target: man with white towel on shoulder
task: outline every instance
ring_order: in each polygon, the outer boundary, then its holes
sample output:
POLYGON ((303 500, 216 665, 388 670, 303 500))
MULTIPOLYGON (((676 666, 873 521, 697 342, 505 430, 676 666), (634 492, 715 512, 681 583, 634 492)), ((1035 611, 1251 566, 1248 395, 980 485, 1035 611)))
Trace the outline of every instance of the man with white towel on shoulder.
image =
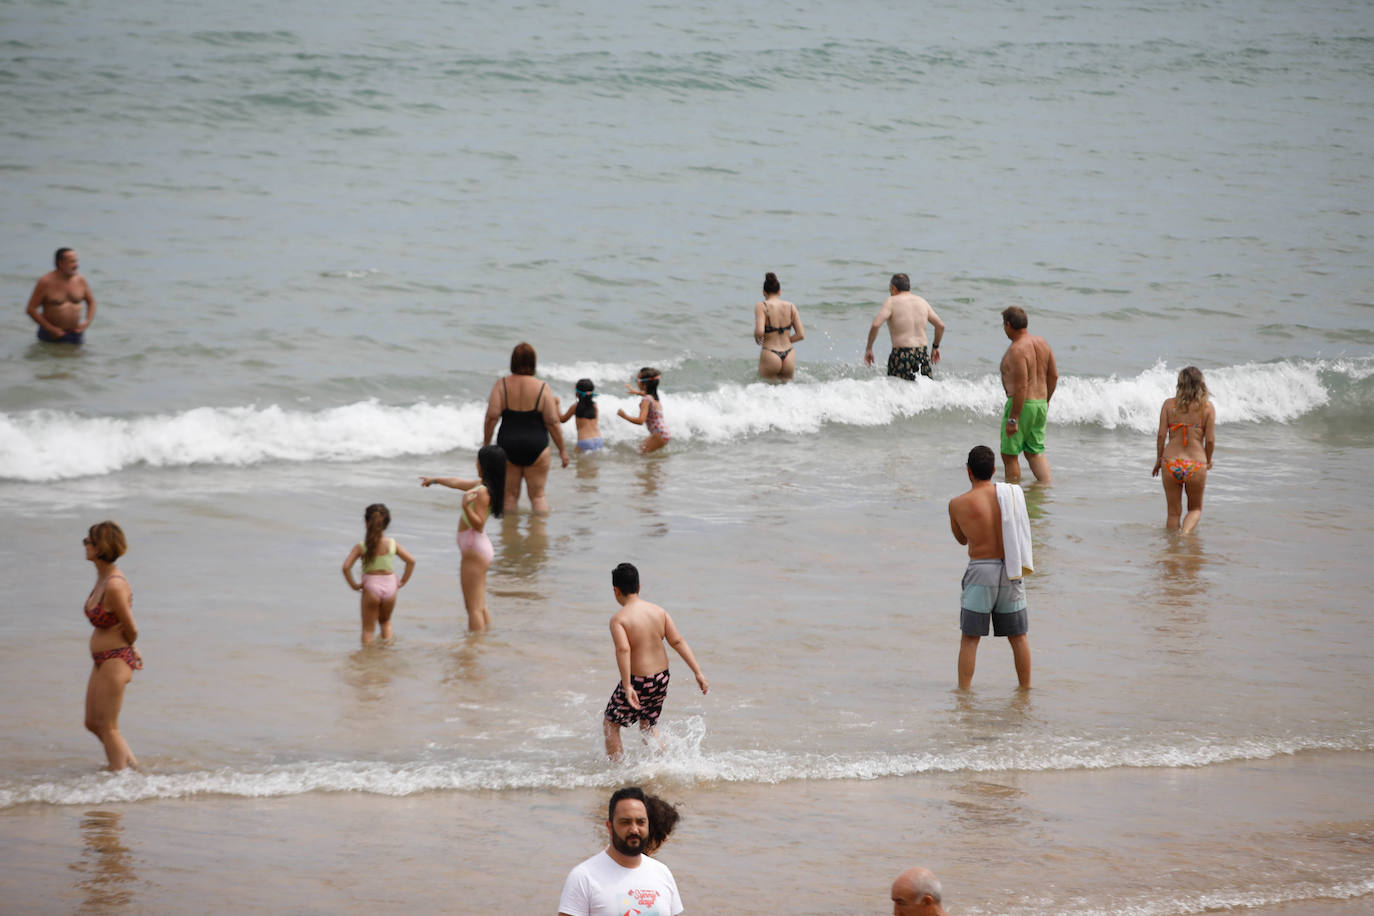
POLYGON ((1030 524, 1023 492, 1018 485, 992 482, 997 457, 990 447, 980 445, 970 450, 966 467, 971 486, 969 491, 950 500, 948 508, 953 537, 962 545, 967 545, 970 561, 963 577, 960 624, 962 636, 958 664, 958 685, 961 690, 970 689, 980 638, 989 634, 1009 639, 1020 687, 1027 690, 1031 684, 1031 660, 1028 639, 1028 622, 1023 575, 1033 572, 1030 524))

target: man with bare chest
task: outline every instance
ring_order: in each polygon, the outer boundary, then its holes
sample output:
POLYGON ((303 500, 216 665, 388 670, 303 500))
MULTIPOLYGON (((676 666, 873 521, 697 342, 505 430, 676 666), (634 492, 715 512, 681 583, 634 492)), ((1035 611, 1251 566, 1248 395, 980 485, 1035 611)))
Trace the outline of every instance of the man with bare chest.
POLYGON ((1027 316, 1023 308, 1012 306, 1002 312, 1004 332, 1011 342, 1001 362, 1001 376, 1007 399, 1004 409, 1000 446, 1007 482, 1018 482, 1021 476, 1018 456, 1023 453, 1038 482, 1049 483, 1051 479, 1050 463, 1045 455, 1045 431, 1049 403, 1057 384, 1057 371, 1052 350, 1044 338, 1029 334, 1027 316))
POLYGON ((55 269, 39 279, 31 296, 26 311, 38 326, 37 336, 40 341, 76 344, 82 343, 84 332, 92 321, 96 310, 96 302, 84 277, 80 275, 77 253, 69 248, 59 248, 55 254, 55 269))

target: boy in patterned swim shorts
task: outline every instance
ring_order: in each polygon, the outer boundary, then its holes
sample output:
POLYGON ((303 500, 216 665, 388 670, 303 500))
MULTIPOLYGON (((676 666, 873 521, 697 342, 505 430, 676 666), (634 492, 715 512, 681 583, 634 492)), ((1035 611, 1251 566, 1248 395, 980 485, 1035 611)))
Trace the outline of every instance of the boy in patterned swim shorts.
POLYGON ((616 760, 622 753, 620 729, 638 722, 643 733, 654 734, 666 695, 669 679, 668 663, 664 641, 671 645, 692 670, 703 694, 707 693, 709 685, 689 646, 664 609, 639 597, 639 572, 632 564, 622 563, 612 571, 613 592, 621 609, 609 620, 621 681, 612 694, 604 713, 605 748, 609 757, 616 760))

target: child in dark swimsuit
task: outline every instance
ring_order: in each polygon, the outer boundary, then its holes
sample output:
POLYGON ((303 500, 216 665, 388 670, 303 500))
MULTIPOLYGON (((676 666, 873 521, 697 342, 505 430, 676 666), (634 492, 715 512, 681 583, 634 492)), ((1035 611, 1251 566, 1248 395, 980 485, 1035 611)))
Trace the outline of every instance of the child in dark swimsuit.
POLYGON ((647 426, 650 434, 640 446, 641 453, 646 454, 662 448, 670 441, 671 437, 665 422, 658 394, 658 388, 661 376, 658 370, 650 367, 643 367, 635 380, 635 384, 627 384, 627 391, 641 396, 639 417, 628 416, 623 409, 617 411, 620 417, 634 424, 647 426))

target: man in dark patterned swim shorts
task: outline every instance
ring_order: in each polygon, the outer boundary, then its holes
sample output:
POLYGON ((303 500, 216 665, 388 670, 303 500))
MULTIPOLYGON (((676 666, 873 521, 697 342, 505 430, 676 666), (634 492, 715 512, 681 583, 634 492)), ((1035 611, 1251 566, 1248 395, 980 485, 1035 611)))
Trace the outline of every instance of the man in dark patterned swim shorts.
POLYGON ((887 364, 887 375, 891 377, 898 377, 908 380, 915 380, 917 374, 929 377, 933 377, 929 355, 925 346, 920 347, 894 347, 890 353, 887 364))
POLYGON ((652 676, 631 675, 631 683, 640 704, 637 709, 629 704, 624 684, 617 684, 603 714, 606 720, 622 727, 643 723, 643 727, 653 728, 660 717, 670 678, 670 672, 666 669, 652 676))
POLYGON ((621 681, 612 694, 604 713, 605 752, 614 760, 622 753, 620 729, 638 722, 642 731, 652 735, 665 701, 669 680, 668 662, 664 641, 673 647, 692 670, 703 695, 708 691, 708 683, 690 648, 664 609, 639 597, 639 572, 632 564, 622 563, 612 571, 613 592, 621 609, 611 617, 610 625, 621 681))
POLYGON ((945 325, 926 300, 910 292, 910 279, 905 273, 897 273, 890 279, 889 294, 870 328, 864 357, 865 365, 872 366, 874 362, 873 345, 883 324, 887 324, 893 348, 887 361, 887 376, 915 380, 918 374, 932 378, 932 366, 940 361, 940 345, 945 332, 945 325), (927 351, 926 324, 934 326, 935 340, 927 351))

